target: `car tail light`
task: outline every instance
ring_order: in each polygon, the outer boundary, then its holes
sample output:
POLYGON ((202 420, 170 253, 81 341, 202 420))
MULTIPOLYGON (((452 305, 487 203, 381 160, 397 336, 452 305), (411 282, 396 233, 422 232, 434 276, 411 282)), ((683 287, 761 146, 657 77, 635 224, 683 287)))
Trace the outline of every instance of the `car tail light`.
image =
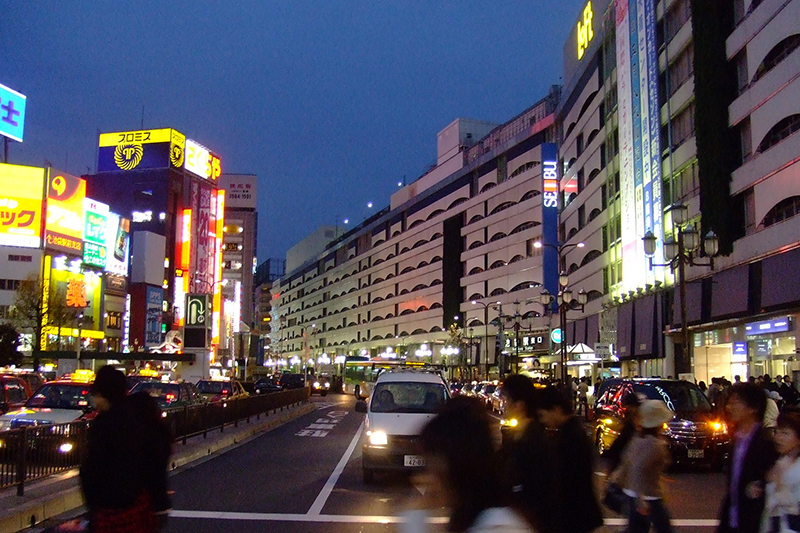
POLYGON ((175 401, 176 399, 176 395, 172 393, 167 393, 166 396, 166 401, 167 403, 171 403, 175 401))
POLYGON ((229 394, 229 390, 227 389, 223 389, 222 392, 222 394, 229 394))

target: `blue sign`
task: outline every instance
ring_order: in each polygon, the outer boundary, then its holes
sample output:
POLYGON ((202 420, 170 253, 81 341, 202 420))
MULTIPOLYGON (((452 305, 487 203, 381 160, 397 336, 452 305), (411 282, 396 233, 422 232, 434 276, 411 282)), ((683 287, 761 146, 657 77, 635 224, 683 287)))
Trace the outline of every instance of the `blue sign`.
POLYGON ((745 324, 746 335, 750 336, 789 331, 790 325, 788 317, 782 317, 782 318, 745 324))
POLYGON ((23 142, 23 136, 26 102, 26 96, 0 84, 0 134, 19 142, 23 142))
POLYGON ((556 344, 560 344, 562 341, 562 334, 560 328, 556 328, 551 331, 550 337, 552 342, 556 344))
MULTIPOLYGON (((559 185, 558 160, 557 146, 553 143, 545 143, 541 144, 543 189, 542 212, 543 275, 543 285, 550 294, 555 295, 559 293, 558 280, 559 269, 558 238, 558 207, 559 185)), ((558 305, 554 298, 552 309, 555 313, 558 305)))
POLYGON ((733 342, 733 355, 742 355, 746 356, 748 352, 747 347, 747 342, 733 342))

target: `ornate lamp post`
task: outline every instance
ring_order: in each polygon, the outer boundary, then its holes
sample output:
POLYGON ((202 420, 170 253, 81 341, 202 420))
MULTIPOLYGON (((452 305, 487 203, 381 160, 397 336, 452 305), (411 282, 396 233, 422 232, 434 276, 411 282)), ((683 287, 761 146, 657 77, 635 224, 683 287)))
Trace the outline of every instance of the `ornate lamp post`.
MULTIPOLYGON (((488 311, 490 306, 500 304, 500 302, 491 303, 487 303, 475 300, 471 300, 472 305, 481 305, 484 309, 484 339, 483 343, 485 356, 484 361, 485 366, 484 369, 484 376, 488 381, 489 369, 488 337, 488 327, 489 323, 488 318, 488 311)), ((480 361, 475 362, 478 365, 480 373, 480 361)))
POLYGON ((567 347, 566 331, 567 312, 571 310, 578 310, 583 312, 584 307, 588 300, 588 295, 582 288, 578 293, 576 299, 573 299, 573 291, 568 287, 569 281, 568 275, 563 272, 559 276, 559 285, 560 289, 557 297, 552 295, 549 291, 543 289, 540 296, 540 303, 543 305, 545 313, 553 313, 552 304, 557 299, 559 315, 561 337, 560 338, 560 373, 562 386, 567 387, 566 355, 567 347))
POLYGON ((691 369, 689 352, 690 348, 687 317, 685 268, 686 264, 693 266, 701 266, 713 268, 713 258, 719 253, 719 239, 712 230, 703 239, 702 247, 705 255, 709 257, 709 262, 699 262, 695 259, 699 253, 700 240, 697 232, 692 225, 688 223, 688 209, 686 205, 679 203, 671 205, 666 211, 671 214, 673 225, 676 231, 676 238, 671 238, 663 242, 665 263, 657 264, 653 262, 653 256, 656 252, 657 238, 651 231, 647 232, 643 238, 645 253, 649 258, 651 269, 656 266, 669 266, 673 271, 677 268, 681 311, 681 356, 675 360, 676 374, 689 372, 691 369))

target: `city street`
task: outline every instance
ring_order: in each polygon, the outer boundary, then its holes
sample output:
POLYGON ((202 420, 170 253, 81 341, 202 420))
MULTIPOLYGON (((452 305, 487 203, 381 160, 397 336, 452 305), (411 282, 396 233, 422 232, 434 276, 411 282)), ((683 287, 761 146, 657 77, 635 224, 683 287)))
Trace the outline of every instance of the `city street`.
MULTIPOLYGON (((379 476, 374 484, 366 485, 361 480, 360 434, 364 415, 355 413, 353 396, 330 395, 324 398, 313 397, 317 410, 193 467, 177 471, 171 478, 171 486, 174 491, 174 509, 166 530, 170 533, 185 532, 225 532, 262 531, 287 532, 396 531, 397 514, 416 489, 408 478, 401 476, 379 476)), ((713 532, 724 482, 722 473, 670 473, 667 490, 669 507, 680 532, 713 532)), ((606 525, 601 531, 618 531, 623 522, 607 513, 606 525)), ((444 522, 443 513, 438 522, 444 522)))

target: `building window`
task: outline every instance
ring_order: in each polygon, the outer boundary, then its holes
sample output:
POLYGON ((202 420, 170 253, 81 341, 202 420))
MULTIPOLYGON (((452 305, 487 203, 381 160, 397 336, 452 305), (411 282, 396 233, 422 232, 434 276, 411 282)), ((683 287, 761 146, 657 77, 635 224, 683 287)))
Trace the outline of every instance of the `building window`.
POLYGON ((32 256, 24 255, 19 255, 9 254, 8 257, 8 261, 13 262, 32 262, 32 256))
POLYGON ((691 163, 678 170, 674 176, 674 193, 677 198, 684 198, 693 196, 695 191, 699 190, 699 169, 698 162, 695 158, 691 163))
POLYGON ((106 321, 106 329, 121 329, 122 323, 122 313, 118 312, 109 312, 106 321))
POLYGON ((750 117, 748 115, 739 125, 739 131, 742 161, 747 162, 752 154, 752 137, 750 117))
POLYGON ((765 136, 759 145, 758 152, 762 153, 766 151, 794 133, 800 128, 800 114, 795 114, 783 119, 774 126, 765 136))
POLYGON ((581 229, 585 226, 585 205, 581 205, 578 209, 578 228, 581 229))
POLYGON ((582 192, 584 190, 585 184, 585 177, 584 170, 582 167, 577 173, 577 189, 578 193, 582 192))
POLYGON ((694 120, 695 118, 695 106, 694 102, 692 102, 681 111, 672 121, 673 138, 672 139, 674 149, 679 146, 688 139, 694 136, 695 132, 694 120))
POLYGON ((795 34, 783 40, 779 44, 772 48, 757 69, 752 82, 754 82, 762 77, 776 66, 797 48, 800 46, 800 34, 795 34))
POLYGON ((677 0, 666 14, 666 42, 669 43, 685 24, 690 20, 691 14, 691 5, 690 0, 677 0))
POLYGON ((764 228, 793 217, 800 213, 800 196, 794 196, 783 200, 773 207, 767 214, 764 219, 764 228))
POLYGON ((20 288, 21 280, 5 279, 0 279, 0 290, 16 291, 20 288))
POLYGON ((669 95, 671 96, 693 75, 694 57, 694 51, 693 44, 690 43, 677 57, 670 65, 669 72, 669 87, 670 91, 669 95))
POLYGON ((576 141, 576 145, 577 157, 580 157, 584 149, 584 138, 583 133, 581 133, 577 136, 576 141))

